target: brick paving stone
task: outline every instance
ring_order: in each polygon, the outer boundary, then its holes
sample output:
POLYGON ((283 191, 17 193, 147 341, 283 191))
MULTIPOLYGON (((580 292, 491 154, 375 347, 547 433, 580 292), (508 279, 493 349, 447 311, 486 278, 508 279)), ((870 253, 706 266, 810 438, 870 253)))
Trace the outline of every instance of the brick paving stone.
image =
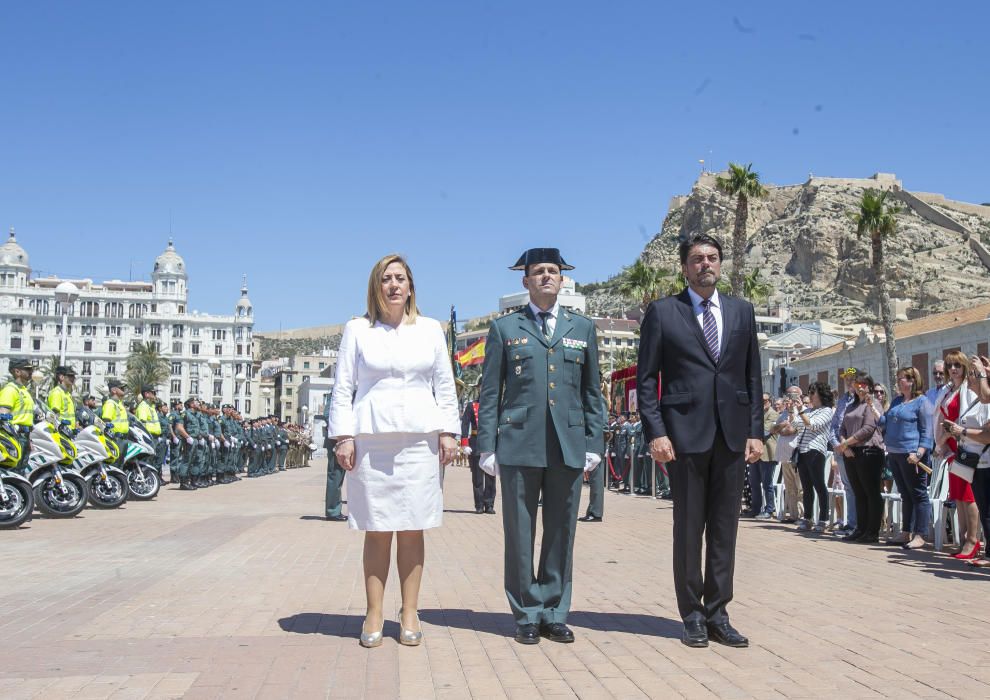
POLYGON ((388 583, 386 641, 379 649, 363 650, 356 642, 363 621, 362 535, 321 519, 324 465, 261 478, 185 494, 168 486, 154 503, 129 503, 115 512, 86 511, 72 522, 38 518, 21 530, 0 532, 0 555, 6 578, 0 602, 0 698, 408 698, 709 698, 990 698, 990 613, 984 603, 990 579, 943 554, 844 544, 829 536, 808 536, 776 523, 741 522, 737 557, 735 599, 729 608, 734 624, 752 639, 751 649, 684 648, 671 586, 671 503, 608 493, 605 523, 578 526, 571 625, 578 639, 573 645, 517 646, 502 587, 502 518, 473 514, 469 473, 463 468, 447 469, 444 527, 427 532, 427 557, 420 609, 425 644, 411 649, 397 644, 398 583, 394 568, 388 583))

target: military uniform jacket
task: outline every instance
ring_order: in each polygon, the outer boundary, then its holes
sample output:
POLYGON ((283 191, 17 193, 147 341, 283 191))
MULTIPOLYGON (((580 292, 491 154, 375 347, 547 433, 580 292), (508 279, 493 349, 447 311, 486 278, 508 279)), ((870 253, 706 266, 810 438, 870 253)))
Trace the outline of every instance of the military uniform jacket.
POLYGON ((201 437, 201 427, 194 411, 187 409, 181 413, 177 422, 182 424, 187 434, 194 439, 201 437))
POLYGON ((461 429, 462 443, 467 445, 472 451, 477 451, 478 419, 478 402, 474 401, 470 401, 465 406, 462 415, 461 429))
POLYGON ((547 468, 547 420, 551 421, 560 443, 565 465, 583 470, 586 452, 601 454, 603 447, 602 426, 605 420, 600 385, 596 331, 590 318, 560 307, 553 337, 547 341, 528 306, 493 321, 488 334, 480 397, 478 447, 479 452, 495 452, 499 464, 547 468))

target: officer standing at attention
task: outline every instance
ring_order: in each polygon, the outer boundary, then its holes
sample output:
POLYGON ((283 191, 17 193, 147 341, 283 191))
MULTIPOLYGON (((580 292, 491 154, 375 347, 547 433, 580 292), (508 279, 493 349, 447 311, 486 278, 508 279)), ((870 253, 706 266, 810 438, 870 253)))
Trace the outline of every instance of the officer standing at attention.
POLYGON ((57 366, 56 371, 56 385, 48 392, 47 405, 70 430, 75 431, 77 427, 76 409, 71 393, 76 377, 75 371, 69 366, 57 366))
POLYGON ((122 454, 126 452, 126 440, 129 429, 129 417, 122 400, 125 394, 126 384, 118 379, 109 379, 107 383, 109 394, 102 407, 101 416, 107 426, 108 435, 116 442, 122 454))
POLYGON ((462 442, 462 447, 467 454, 472 478, 473 491, 475 510, 477 514, 495 514, 494 501, 496 494, 495 477, 482 470, 479 463, 480 454, 477 450, 478 418, 479 402, 475 400, 467 403, 463 411, 461 428, 462 442))
POLYGON ((167 459, 172 439, 172 429, 168 419, 167 406, 164 401, 158 400, 156 406, 157 419, 160 427, 160 435, 156 443, 156 462, 160 470, 163 469, 167 459))
POLYGON ((18 467, 26 473, 29 448, 29 435, 34 422, 34 413, 35 403, 30 391, 27 387, 36 366, 29 358, 12 358, 9 362, 9 370, 13 379, 6 383, 0 391, 0 420, 8 420, 15 432, 15 436, 21 447, 21 460, 18 467))
POLYGON ((180 436, 176 428, 177 423, 181 421, 182 402, 178 399, 173 399, 171 403, 171 409, 167 415, 167 420, 169 425, 171 436, 171 442, 169 449, 170 483, 180 483, 180 478, 181 464, 183 460, 184 444, 184 436, 180 436))
POLYGON ((94 424, 96 417, 96 398, 91 394, 87 394, 82 398, 82 403, 76 410, 76 417, 78 429, 82 429, 94 424))
POLYGON ((185 407, 180 425, 187 435, 186 443, 188 447, 185 460, 188 465, 188 471, 189 483, 196 488, 204 487, 203 472, 203 466, 206 447, 198 410, 199 403, 196 398, 188 398, 185 403, 185 407))
POLYGON ((344 522, 348 520, 347 516, 342 513, 342 501, 341 494, 342 486, 346 472, 338 464, 334 450, 336 443, 327 433, 327 426, 329 426, 329 414, 332 401, 331 395, 328 394, 325 399, 324 415, 324 446, 327 451, 327 471, 325 501, 325 518, 329 521, 344 522))
MULTIPOLYGON (((606 488, 606 480, 609 476, 607 460, 603 459, 601 463, 588 472, 589 492, 589 502, 585 515, 579 518, 580 522, 603 522, 604 496, 606 488)), ((611 429, 607 419, 603 424, 603 456, 608 448, 605 436, 611 429)), ((607 414, 603 399, 603 416, 607 414)))
POLYGON ((286 471, 285 463, 289 445, 288 440, 289 436, 284 423, 276 419, 275 424, 276 458, 275 471, 286 471))
MULTIPOLYGON (((135 412, 135 416, 137 420, 150 435, 153 443, 156 447, 156 457, 158 453, 158 446, 161 436, 161 426, 158 419, 158 412, 156 406, 157 401, 155 387, 148 385, 143 385, 141 388, 142 399, 137 406, 135 412)), ((159 468, 162 464, 158 464, 159 468)))
POLYGON ((528 250, 511 269, 524 271, 523 285, 529 292, 529 302, 524 308, 494 320, 488 333, 480 399, 478 444, 483 469, 500 470, 505 551, 503 584, 517 625, 515 640, 522 644, 537 644, 542 636, 556 642, 574 642, 574 635, 566 625, 572 594, 573 546, 584 471, 598 465, 603 444, 604 405, 599 382, 598 348, 594 323, 588 318, 560 306, 557 299, 563 279, 561 270, 570 270, 555 247, 528 250), (534 548, 541 493, 543 537, 537 571, 534 578, 534 548))

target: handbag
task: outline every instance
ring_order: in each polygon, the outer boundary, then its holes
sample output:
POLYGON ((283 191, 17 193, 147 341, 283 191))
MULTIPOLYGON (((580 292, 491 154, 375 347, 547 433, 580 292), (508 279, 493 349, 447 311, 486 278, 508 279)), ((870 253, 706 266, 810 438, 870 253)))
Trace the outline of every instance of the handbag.
POLYGON ((990 446, 986 445, 982 451, 976 452, 960 447, 956 450, 954 463, 957 463, 971 469, 975 469, 979 463, 982 456, 990 446))

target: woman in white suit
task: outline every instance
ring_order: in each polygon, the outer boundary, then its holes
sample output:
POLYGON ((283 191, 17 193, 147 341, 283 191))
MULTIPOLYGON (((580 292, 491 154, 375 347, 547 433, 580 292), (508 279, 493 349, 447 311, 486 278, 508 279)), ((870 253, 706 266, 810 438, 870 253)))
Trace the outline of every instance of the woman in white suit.
POLYGON ((375 264, 368 280, 367 315, 347 322, 340 345, 329 420, 329 432, 336 440, 335 455, 346 476, 350 528, 366 531, 363 555, 367 608, 360 644, 374 648, 382 643, 384 589, 390 566, 392 533, 396 531, 398 572, 401 586, 400 644, 418 645, 423 637, 416 612, 424 561, 424 530, 442 524, 441 465, 448 465, 455 457, 460 426, 455 386, 445 336, 440 322, 418 315, 412 271, 401 255, 387 255, 375 264))

